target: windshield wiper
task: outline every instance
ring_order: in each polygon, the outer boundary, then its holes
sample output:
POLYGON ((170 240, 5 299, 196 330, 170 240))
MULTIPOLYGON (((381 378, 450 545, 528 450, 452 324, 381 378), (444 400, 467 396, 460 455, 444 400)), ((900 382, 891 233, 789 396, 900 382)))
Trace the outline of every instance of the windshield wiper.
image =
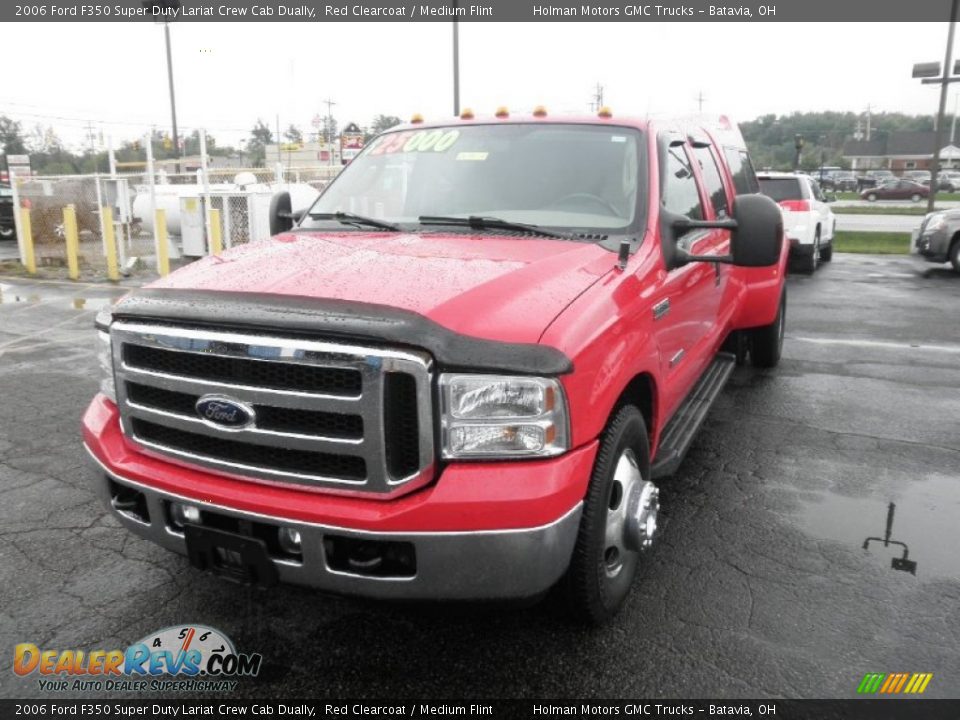
POLYGON ((314 212, 308 214, 311 219, 318 220, 334 220, 344 224, 372 227, 399 233, 402 229, 399 225, 385 221, 360 215, 354 213, 337 211, 339 212, 314 212))
POLYGON ((470 216, 466 217, 448 216, 419 216, 418 221, 423 225, 440 225, 465 226, 477 230, 491 229, 496 230, 511 230, 531 233, 543 236, 564 239, 570 239, 569 235, 564 234, 535 225, 505 220, 500 218, 484 216, 470 216))

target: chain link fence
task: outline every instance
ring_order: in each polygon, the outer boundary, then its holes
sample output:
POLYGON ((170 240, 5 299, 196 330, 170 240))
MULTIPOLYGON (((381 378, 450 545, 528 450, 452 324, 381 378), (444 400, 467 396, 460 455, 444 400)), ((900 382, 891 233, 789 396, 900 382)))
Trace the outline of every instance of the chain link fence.
MULTIPOLYGON (((224 248, 269 238, 269 210, 272 197, 279 191, 290 191, 295 209, 307 207, 343 168, 326 165, 309 168, 286 168, 279 164, 271 168, 234 168, 173 172, 163 168, 145 172, 66 176, 13 176, 14 208, 27 208, 36 270, 53 276, 67 274, 78 279, 102 279, 108 275, 108 237, 114 237, 117 265, 122 275, 164 273, 168 267, 174 268, 211 253, 216 237, 224 248), (70 231, 72 222, 63 211, 70 207, 76 220, 76 270, 71 270, 70 231), (158 210, 162 211, 163 225, 158 223, 158 210)), ((18 210, 16 220, 21 263, 29 267, 22 218, 18 210)))

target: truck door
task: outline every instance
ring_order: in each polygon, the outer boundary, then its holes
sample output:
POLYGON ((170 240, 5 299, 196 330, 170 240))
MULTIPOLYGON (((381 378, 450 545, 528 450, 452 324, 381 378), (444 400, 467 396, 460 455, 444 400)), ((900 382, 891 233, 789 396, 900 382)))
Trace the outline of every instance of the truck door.
MULTIPOLYGON (((665 379, 664 406, 669 418, 675 411, 712 358, 723 280, 713 263, 693 262, 680 266, 671 260, 677 255, 674 243, 692 255, 725 254, 729 239, 729 232, 709 229, 693 229, 678 237, 667 232, 662 233, 667 272, 653 309, 656 336, 660 353, 661 370, 665 379)), ((707 211, 691 153, 687 140, 661 142, 660 162, 661 176, 661 206, 669 212, 698 220, 707 219, 713 211, 707 211)))

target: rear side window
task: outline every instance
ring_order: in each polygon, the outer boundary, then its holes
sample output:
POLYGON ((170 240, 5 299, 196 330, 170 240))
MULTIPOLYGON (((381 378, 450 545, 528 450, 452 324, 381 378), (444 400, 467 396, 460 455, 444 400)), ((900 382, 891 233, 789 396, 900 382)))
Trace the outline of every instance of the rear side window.
POLYGON ((759 178, 760 192, 778 202, 786 200, 799 200, 806 199, 806 194, 803 189, 803 183, 797 178, 759 178))
POLYGON ((665 209, 676 214, 683 215, 696 220, 704 220, 704 215, 697 184, 688 158, 682 145, 667 147, 666 154, 666 169, 662 193, 662 203, 665 209))
POLYGON ((759 192, 759 188, 753 166, 746 151, 735 148, 725 148, 725 156, 729 166, 735 189, 736 194, 747 194, 759 192))
POLYGON ((694 154, 700 164, 702 178, 716 217, 727 217, 729 213, 728 201, 725 188, 715 159, 709 147, 703 146, 694 149, 694 154))

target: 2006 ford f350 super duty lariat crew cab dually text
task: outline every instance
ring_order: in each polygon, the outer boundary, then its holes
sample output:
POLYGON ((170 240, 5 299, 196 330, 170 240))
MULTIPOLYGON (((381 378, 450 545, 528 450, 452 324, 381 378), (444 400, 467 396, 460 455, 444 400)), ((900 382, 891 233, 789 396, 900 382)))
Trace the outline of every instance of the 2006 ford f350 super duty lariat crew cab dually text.
POLYGON ((786 305, 784 281, 787 256, 780 209, 758 189, 740 131, 726 118, 657 121, 619 119, 604 110, 597 117, 553 119, 540 110, 529 117, 461 118, 437 125, 418 122, 385 132, 364 149, 306 211, 291 211, 289 195, 278 193, 271 208, 272 238, 198 261, 129 295, 97 318, 103 381, 82 422, 103 498, 122 525, 216 573, 254 584, 295 583, 347 594, 409 599, 530 598, 560 583, 576 616, 596 624, 610 618, 622 603, 646 549, 655 539, 660 502, 656 480, 675 471, 701 422, 738 360, 769 369, 779 361, 786 305))

